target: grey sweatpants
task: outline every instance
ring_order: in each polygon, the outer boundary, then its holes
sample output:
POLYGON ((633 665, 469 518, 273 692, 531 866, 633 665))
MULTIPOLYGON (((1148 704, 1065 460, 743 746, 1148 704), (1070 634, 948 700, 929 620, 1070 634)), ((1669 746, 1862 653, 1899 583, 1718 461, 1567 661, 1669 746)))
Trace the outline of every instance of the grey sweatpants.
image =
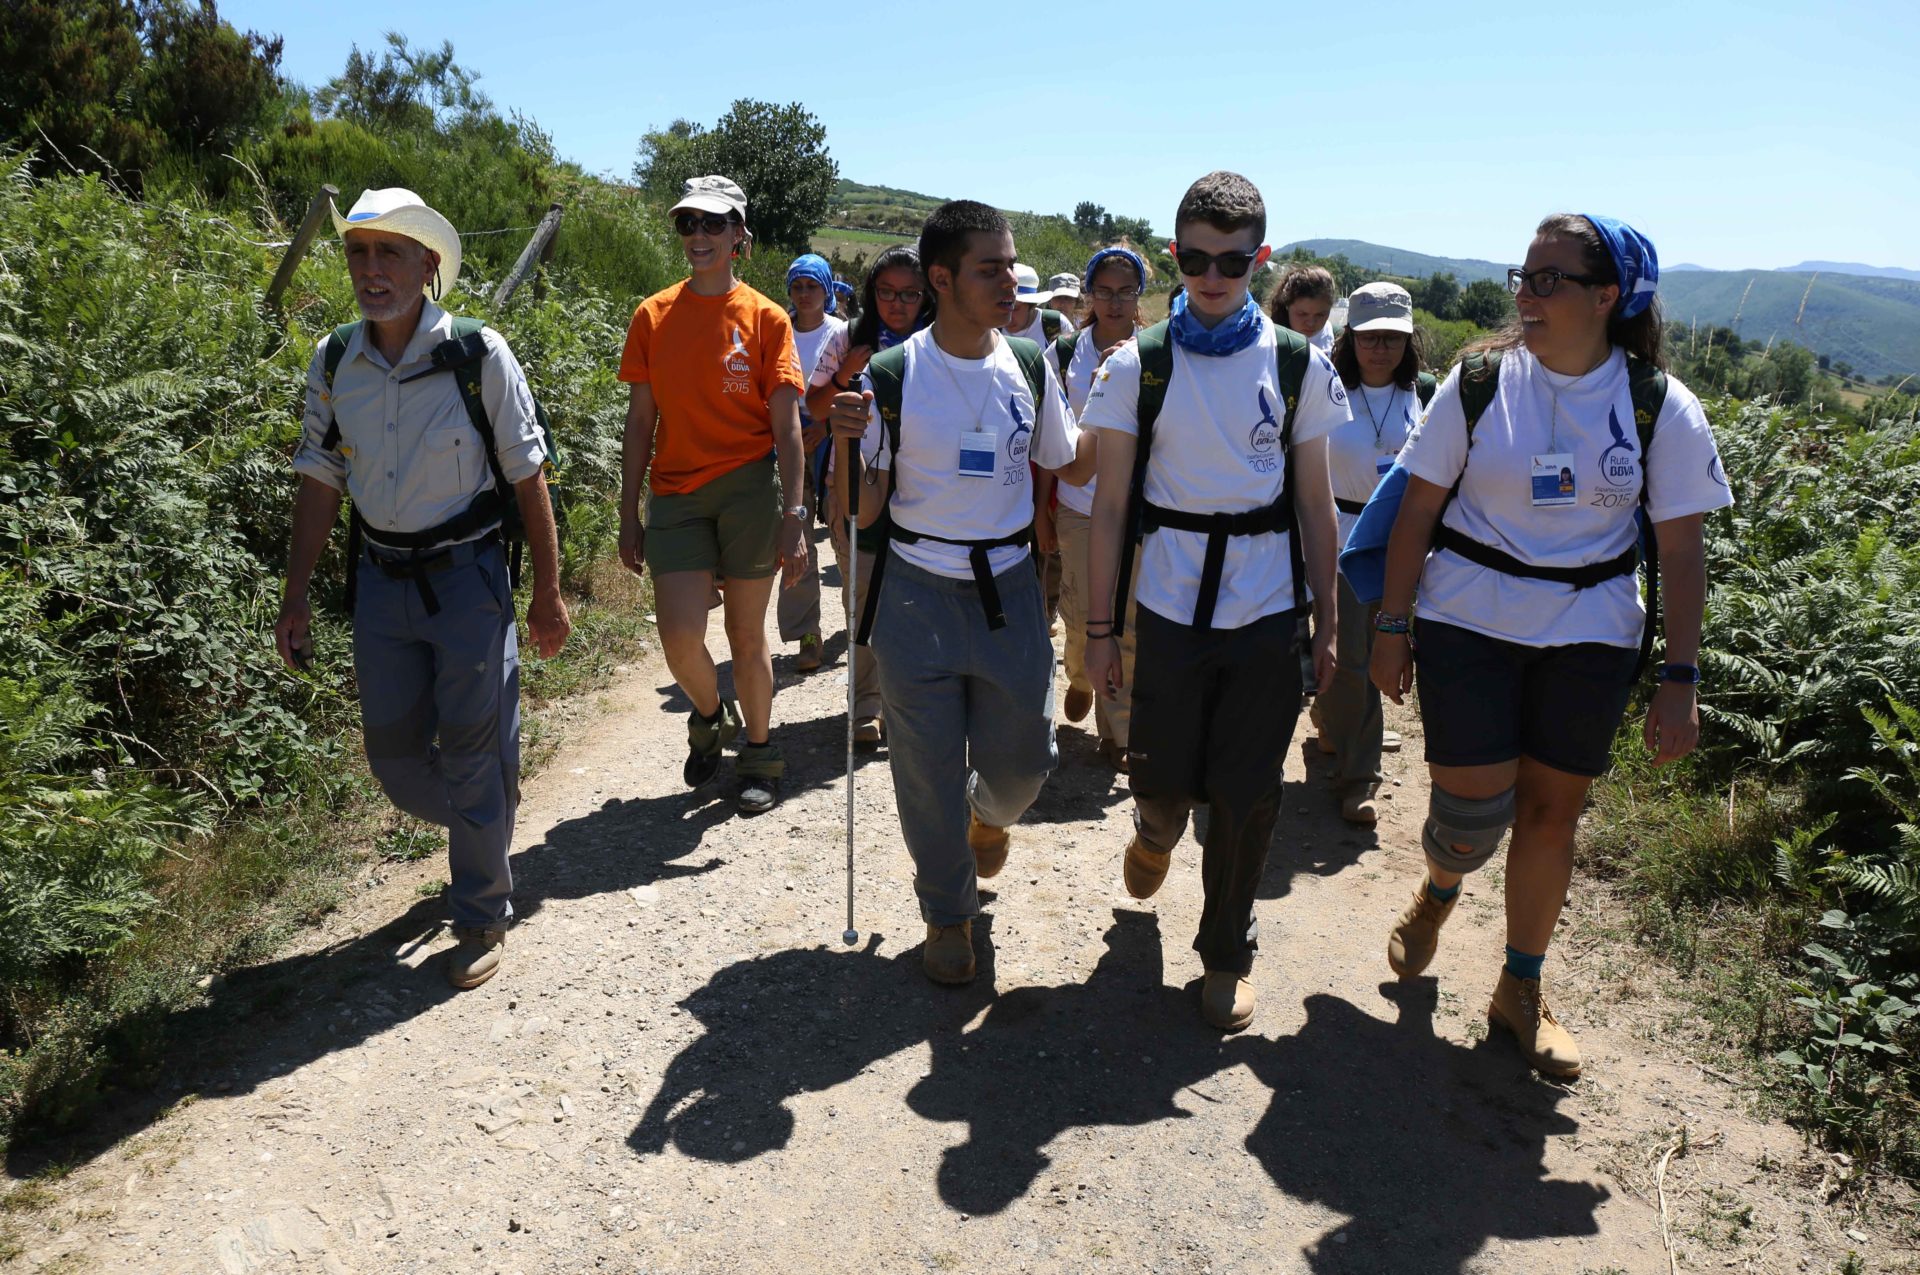
POLYGON ((889 759, 903 838, 916 867, 915 887, 924 921, 952 926, 979 912, 975 863, 966 838, 970 809, 987 825, 1004 828, 1019 822, 1058 760, 1053 727, 1053 650, 1047 632, 1041 583, 1029 558, 995 577, 1007 624, 990 631, 975 583, 928 573, 894 554, 886 568, 871 643, 876 651, 888 726, 889 759))
POLYGON ((1379 607, 1362 604, 1344 575, 1338 577, 1336 671, 1329 686, 1322 688, 1319 695, 1320 718, 1326 738, 1336 746, 1336 796, 1373 796, 1382 781, 1381 760, 1385 730, 1381 695, 1369 677, 1374 618, 1379 607))
POLYGON ((370 770, 394 805, 409 815, 449 829, 450 907, 455 926, 502 929, 512 920, 509 856, 519 795, 518 641, 504 553, 497 544, 453 546, 446 567, 427 576, 441 609, 430 617, 413 580, 391 578, 370 560, 360 562, 354 618, 354 658, 370 770))
MULTIPOLYGON (((777 629, 782 642, 792 643, 809 634, 821 633, 821 602, 820 557, 815 539, 815 527, 809 515, 805 541, 807 558, 806 567, 798 581, 790 588, 776 583, 775 602, 777 629)), ((803 478, 803 502, 810 510, 814 504, 814 485, 809 466, 803 478)))

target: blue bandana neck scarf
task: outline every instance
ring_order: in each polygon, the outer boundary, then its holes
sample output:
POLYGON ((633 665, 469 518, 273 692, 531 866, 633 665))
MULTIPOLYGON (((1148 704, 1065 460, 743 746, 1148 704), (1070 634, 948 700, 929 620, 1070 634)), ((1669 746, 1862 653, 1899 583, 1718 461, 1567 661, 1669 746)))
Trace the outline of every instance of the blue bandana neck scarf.
POLYGON ((1174 301, 1170 314, 1170 335, 1177 344, 1191 354, 1212 357, 1221 357, 1238 353, 1254 343, 1262 332, 1262 311, 1249 292, 1240 311, 1209 329, 1188 312, 1187 297, 1184 293, 1174 301))

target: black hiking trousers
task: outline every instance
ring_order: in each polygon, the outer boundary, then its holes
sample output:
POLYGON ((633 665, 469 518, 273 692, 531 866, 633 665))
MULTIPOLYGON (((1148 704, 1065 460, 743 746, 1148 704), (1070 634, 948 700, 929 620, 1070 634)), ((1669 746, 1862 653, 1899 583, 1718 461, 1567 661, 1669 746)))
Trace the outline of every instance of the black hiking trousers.
POLYGON ((1302 703, 1302 675, 1295 644, 1299 609, 1271 615, 1234 630, 1202 630, 1166 619, 1143 607, 1138 610, 1136 670, 1128 756, 1137 830, 1148 848, 1165 854, 1178 845, 1196 803, 1210 804, 1202 861, 1204 908, 1194 946, 1207 970, 1248 974, 1258 945, 1254 903, 1281 804, 1283 764, 1302 703))

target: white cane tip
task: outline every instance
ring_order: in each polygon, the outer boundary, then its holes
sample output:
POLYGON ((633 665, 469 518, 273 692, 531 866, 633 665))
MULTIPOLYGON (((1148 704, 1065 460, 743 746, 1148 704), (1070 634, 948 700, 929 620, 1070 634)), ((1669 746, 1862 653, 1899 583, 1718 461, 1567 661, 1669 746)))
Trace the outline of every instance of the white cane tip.
POLYGON ((842 939, 845 944, 851 946, 858 942, 859 935, 856 929, 849 928, 843 932, 842 939))

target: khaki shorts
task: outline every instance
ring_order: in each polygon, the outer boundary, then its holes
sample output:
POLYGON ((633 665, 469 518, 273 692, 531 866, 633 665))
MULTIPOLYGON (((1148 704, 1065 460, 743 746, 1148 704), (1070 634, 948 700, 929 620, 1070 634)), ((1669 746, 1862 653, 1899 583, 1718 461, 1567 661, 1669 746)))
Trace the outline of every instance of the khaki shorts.
POLYGON ((781 489, 772 457, 726 473, 690 493, 648 495, 644 557, 649 570, 655 577, 676 572, 705 571, 727 579, 749 580, 770 577, 777 571, 778 535, 782 515, 781 489))

